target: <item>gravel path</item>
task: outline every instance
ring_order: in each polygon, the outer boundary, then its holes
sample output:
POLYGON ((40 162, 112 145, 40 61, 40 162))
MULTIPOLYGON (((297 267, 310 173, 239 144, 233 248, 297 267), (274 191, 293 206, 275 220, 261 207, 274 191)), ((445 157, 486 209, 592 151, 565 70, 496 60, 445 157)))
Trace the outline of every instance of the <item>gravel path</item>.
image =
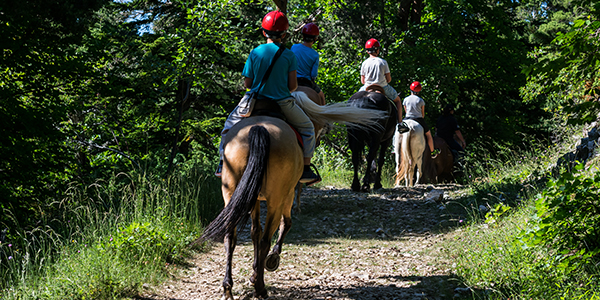
MULTIPOLYGON (((384 189, 368 193, 354 193, 349 190, 330 187, 318 189, 305 189, 301 199, 301 213, 294 213, 292 228, 285 241, 279 269, 274 272, 266 272, 265 279, 270 299, 452 299, 463 298, 454 293, 457 281, 452 275, 450 263, 438 252, 443 251, 440 243, 460 216, 449 213, 443 199, 430 199, 434 193, 455 190, 460 187, 453 185, 437 185, 434 190, 425 186, 410 188, 384 189)), ((218 242, 206 253, 196 254, 174 279, 163 286, 147 289, 147 294, 137 299, 156 300, 221 299, 225 260, 223 245, 218 242)), ((253 289, 248 280, 252 272, 253 248, 246 228, 240 232, 238 245, 234 254, 233 273, 235 299, 251 299, 253 289)))

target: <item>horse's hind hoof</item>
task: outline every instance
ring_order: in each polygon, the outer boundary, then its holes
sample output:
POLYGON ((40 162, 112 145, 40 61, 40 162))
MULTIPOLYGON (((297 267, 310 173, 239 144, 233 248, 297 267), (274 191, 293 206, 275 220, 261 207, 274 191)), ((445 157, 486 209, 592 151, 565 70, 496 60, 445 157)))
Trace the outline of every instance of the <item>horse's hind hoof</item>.
POLYGON ((270 272, 277 270, 280 263, 280 258, 279 254, 275 253, 269 253, 271 254, 267 255, 265 263, 265 269, 270 272))
POLYGON ((259 293, 255 292, 253 293, 253 297, 256 299, 267 299, 268 297, 268 293, 266 289, 263 290, 263 291, 259 293))

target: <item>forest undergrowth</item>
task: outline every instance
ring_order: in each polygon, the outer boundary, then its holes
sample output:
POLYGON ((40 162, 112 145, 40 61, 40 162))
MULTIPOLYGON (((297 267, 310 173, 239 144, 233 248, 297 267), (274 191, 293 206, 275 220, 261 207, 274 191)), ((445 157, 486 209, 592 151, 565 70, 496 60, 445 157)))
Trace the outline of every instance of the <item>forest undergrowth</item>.
MULTIPOLYGON (((188 256, 199 249, 186 249, 187 245, 199 235, 203 224, 212 218, 222 205, 218 181, 210 175, 211 166, 204 166, 164 179, 147 174, 117 174, 111 182, 100 182, 87 187, 73 186, 62 202, 52 204, 55 212, 52 219, 41 220, 38 227, 17 231, 18 241, 0 245, 2 299, 123 299, 133 297, 149 285, 158 285, 176 272, 172 264, 185 264, 188 256)), ((558 157, 572 146, 580 128, 564 134, 564 143, 516 153, 507 152, 503 159, 481 161, 472 156, 467 158, 467 169, 462 179, 463 187, 459 192, 466 196, 452 204, 468 213, 467 224, 447 233, 444 245, 445 253, 454 263, 452 271, 469 290, 473 299, 595 299, 599 296, 597 252, 590 248, 580 247, 595 237, 588 231, 588 240, 581 238, 586 232, 584 227, 573 233, 570 244, 558 243, 568 232, 568 228, 556 228, 556 232, 541 232, 545 221, 560 224, 560 220, 548 220, 548 214, 537 214, 543 206, 543 199, 553 199, 560 196, 561 187, 597 178, 598 160, 577 168, 574 173, 564 172, 555 177, 551 177, 551 170, 558 157)), ((318 162, 325 180, 316 187, 331 185, 347 188, 351 181, 350 165, 344 155, 321 147, 318 162)), ((570 192, 580 198, 598 196, 598 186, 592 184, 590 190, 570 192)), ((389 158, 384 171, 385 177, 391 177, 394 161, 389 158)), ((589 224, 597 224, 598 217, 581 214, 589 224)), ((388 188, 394 183, 391 179, 382 183, 388 188)), ((565 220, 566 224, 577 220, 565 220)))

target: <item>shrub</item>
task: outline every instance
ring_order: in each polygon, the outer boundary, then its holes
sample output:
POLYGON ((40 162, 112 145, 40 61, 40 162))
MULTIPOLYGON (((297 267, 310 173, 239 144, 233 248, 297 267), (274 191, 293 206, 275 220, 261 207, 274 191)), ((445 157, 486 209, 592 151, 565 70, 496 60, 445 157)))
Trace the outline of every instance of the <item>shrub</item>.
POLYGON ((591 259, 598 259, 600 252, 600 173, 588 174, 582 172, 584 165, 575 166, 575 173, 564 172, 555 180, 549 180, 547 189, 543 193, 538 195, 536 202, 536 213, 533 218, 534 226, 524 233, 524 239, 529 246, 540 245, 549 246, 557 250, 558 259, 563 267, 574 267, 591 259))

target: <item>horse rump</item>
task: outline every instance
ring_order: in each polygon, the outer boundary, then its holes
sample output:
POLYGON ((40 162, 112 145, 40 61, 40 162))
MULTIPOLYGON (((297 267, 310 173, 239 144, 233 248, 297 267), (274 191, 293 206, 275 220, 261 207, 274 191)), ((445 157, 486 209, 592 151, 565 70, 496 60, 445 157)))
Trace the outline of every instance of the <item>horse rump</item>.
MULTIPOLYGON (((246 223, 250 215, 249 213, 255 205, 261 188, 263 179, 266 173, 269 158, 270 140, 270 135, 268 131, 264 126, 256 125, 250 128, 248 135, 248 141, 249 145, 247 166, 229 202, 220 213, 206 228, 202 236, 192 244, 200 243, 207 240, 222 241, 226 234, 233 231, 237 225, 246 223)), ((243 152, 239 155, 245 155, 243 152)))

